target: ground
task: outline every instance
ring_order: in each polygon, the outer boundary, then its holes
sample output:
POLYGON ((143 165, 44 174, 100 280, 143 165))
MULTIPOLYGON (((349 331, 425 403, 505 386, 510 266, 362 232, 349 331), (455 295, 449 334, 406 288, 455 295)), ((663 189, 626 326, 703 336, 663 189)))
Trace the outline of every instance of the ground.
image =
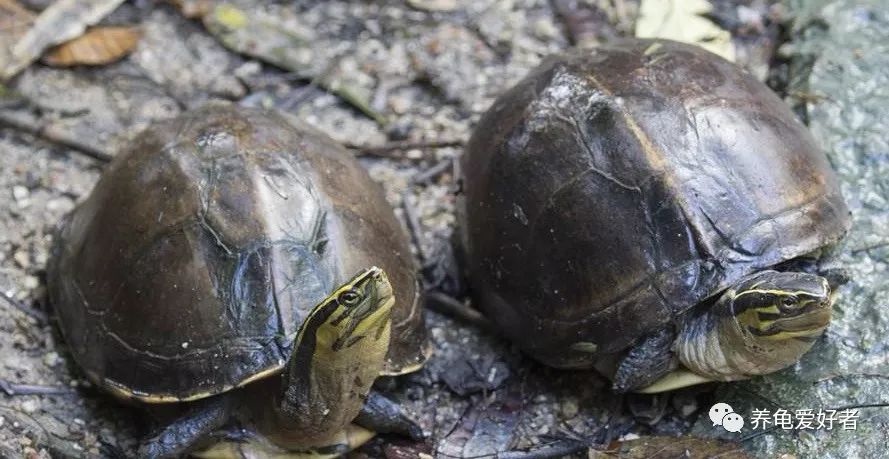
MULTIPOLYGON (((0 344, 0 380, 19 386, 0 388, 0 457, 129 457, 151 422, 136 409, 115 402, 88 384, 71 360, 55 327, 43 280, 54 224, 92 189, 105 163, 95 157, 111 153, 153 120, 167 118, 215 99, 282 110, 351 146, 385 190, 399 217, 414 229, 417 257, 437 261, 455 226, 453 161, 479 116, 499 94, 535 66, 543 56, 579 43, 586 46, 633 33, 637 1, 415 1, 403 2, 306 2, 294 7, 258 7, 245 0, 202 20, 188 19, 172 4, 144 1, 127 2, 103 21, 109 24, 139 24, 143 35, 134 53, 118 63, 97 68, 52 69, 37 63, 0 90, 0 153, 0 344), (17 389, 46 392, 39 395, 11 395, 17 389), (21 126, 42 128, 39 137, 21 126), (406 148, 367 149, 398 144, 406 148), (245 46, 244 36, 259 38, 245 46)), ((641 435, 715 434, 706 421, 707 408, 717 399, 749 406, 742 394, 751 392, 796 407, 841 406, 858 393, 874 395, 858 402, 879 403, 882 384, 853 379, 861 374, 887 375, 885 322, 873 305, 886 303, 874 287, 886 284, 886 240, 877 229, 886 227, 886 181, 866 164, 886 169, 885 124, 866 122, 879 118, 879 97, 848 105, 869 104, 868 109, 844 111, 843 99, 827 106, 802 95, 838 97, 835 86, 857 77, 862 91, 884 96, 879 86, 857 72, 839 81, 832 62, 818 61, 821 47, 836 46, 835 54, 857 46, 867 58, 880 54, 867 48, 885 40, 886 9, 876 2, 820 1, 816 5, 716 0, 712 19, 733 33, 740 63, 798 104, 838 169, 859 228, 843 255, 859 279, 846 293, 865 300, 840 303, 841 318, 832 337, 820 344, 818 356, 779 376, 740 385, 704 386, 663 396, 620 396, 608 390, 609 383, 592 371, 558 371, 536 364, 485 328, 434 312, 427 314, 435 355, 424 370, 406 377, 379 380, 378 389, 401 401, 427 432, 425 443, 383 436, 353 455, 358 456, 415 457, 420 453, 444 457, 479 457, 505 451, 537 451, 537 458, 607 448, 616 440, 641 435), (874 31, 859 42, 837 46, 843 39, 784 22, 797 17, 797 24, 838 19, 845 29, 874 31), (789 394, 807 394, 808 381, 827 381, 826 371, 841 379, 850 377, 860 393, 835 380, 814 399, 789 394), (791 39, 779 55, 773 53, 785 39, 791 39), (857 135, 846 135, 854 123, 857 135)), ((833 437, 820 431, 814 440, 781 432, 724 439, 738 441, 753 454, 767 456, 796 453, 841 456, 845 445, 862 444, 861 457, 876 453, 875 432, 886 428, 886 417, 870 413, 876 421, 855 437, 833 437)), ((48 2, 22 2, 38 10, 48 2)), ((877 61, 861 71, 881 68, 877 61)))

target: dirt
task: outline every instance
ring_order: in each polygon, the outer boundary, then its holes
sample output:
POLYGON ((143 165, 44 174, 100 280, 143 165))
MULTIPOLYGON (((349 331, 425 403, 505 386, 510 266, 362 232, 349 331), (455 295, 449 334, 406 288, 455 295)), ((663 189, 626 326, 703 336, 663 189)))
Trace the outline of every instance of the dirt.
MULTIPOLYGON (((49 132, 58 133, 110 154, 152 120, 167 118, 212 99, 226 99, 239 104, 275 108, 323 130, 337 140, 353 145, 377 146, 392 142, 466 141, 475 121, 493 99, 549 54, 567 48, 576 39, 564 25, 571 7, 557 15, 547 0, 479 1, 462 4, 440 1, 424 10, 424 2, 310 2, 292 7, 290 12, 312 33, 315 47, 338 49, 346 56, 344 62, 363 75, 356 83, 372 95, 369 106, 387 119, 383 125, 310 80, 224 48, 197 20, 185 19, 172 5, 141 1, 125 4, 104 22, 141 25, 144 35, 136 51, 122 62, 99 68, 52 69, 36 64, 13 81, 0 101, 0 113, 26 117, 49 132)), ((119 404, 89 385, 73 364, 53 323, 52 308, 47 304, 43 276, 55 222, 91 191, 104 164, 71 148, 9 128, 0 128, 0 290, 0 380, 59 393, 48 395, 13 395, 0 392, 0 457, 129 457, 151 424, 137 409, 119 404)), ((709 388, 686 390, 667 396, 619 396, 608 390, 608 382, 592 371, 558 371, 540 366, 485 330, 433 312, 427 317, 436 354, 423 371, 403 378, 379 380, 379 389, 400 400, 429 436, 424 443, 382 436, 353 456, 416 457, 420 452, 445 457, 478 457, 504 451, 556 448, 585 455, 587 446, 601 448, 628 434, 677 434, 687 431, 710 398, 709 388)), ((462 152, 458 147, 396 149, 397 158, 362 157, 373 178, 382 184, 398 215, 404 219, 403 200, 416 212, 420 225, 418 254, 430 256, 446 245, 454 228, 454 177, 449 163, 462 152), (445 172, 417 185, 411 179, 436 166, 445 172)), ((602 14, 584 15, 586 31, 598 24, 614 35, 628 34, 627 16, 613 15, 612 2, 596 1, 602 14)), ((621 2, 632 13, 634 1, 621 2)))

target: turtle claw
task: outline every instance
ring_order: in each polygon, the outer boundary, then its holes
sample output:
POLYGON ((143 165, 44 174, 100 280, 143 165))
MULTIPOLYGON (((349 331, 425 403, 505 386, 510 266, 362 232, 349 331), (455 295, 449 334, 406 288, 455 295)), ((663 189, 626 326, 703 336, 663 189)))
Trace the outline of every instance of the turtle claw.
POLYGON ((390 433, 402 435, 415 440, 422 440, 426 437, 422 428, 412 419, 406 415, 396 403, 375 391, 370 391, 362 409, 355 421, 356 424, 379 433, 390 433))

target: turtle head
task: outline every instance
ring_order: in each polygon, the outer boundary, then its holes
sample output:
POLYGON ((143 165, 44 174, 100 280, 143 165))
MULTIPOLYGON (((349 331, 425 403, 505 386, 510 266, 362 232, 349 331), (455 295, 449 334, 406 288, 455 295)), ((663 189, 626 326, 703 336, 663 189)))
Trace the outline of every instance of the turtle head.
POLYGON ((384 271, 376 266, 361 272, 331 292, 329 296, 319 302, 304 321, 296 337, 283 382, 283 393, 277 404, 274 430, 298 435, 301 441, 322 439, 339 432, 355 418, 361 409, 373 383, 383 369, 390 341, 392 311, 395 303, 393 289, 384 271))
POLYGON ((391 312, 395 301, 392 287, 384 271, 375 266, 359 273, 349 281, 339 287, 319 304, 306 320, 300 335, 312 333, 315 339, 315 352, 325 353, 330 352, 341 352, 356 346, 360 348, 379 347, 388 348, 389 334, 384 334, 391 319, 391 312))
POLYGON ((686 371, 668 375, 645 390, 651 392, 676 388, 708 381, 733 381, 774 372, 794 364, 806 353, 829 325, 832 305, 831 290, 826 279, 816 275, 800 272, 763 271, 743 279, 723 294, 715 304, 698 315, 690 317, 684 325, 675 344, 676 352, 686 371))
POLYGON ((731 311, 743 331, 760 339, 776 341, 790 339, 815 340, 829 324, 831 317, 831 291, 826 279, 818 275, 796 272, 763 271, 752 276, 739 283, 730 293, 731 311))

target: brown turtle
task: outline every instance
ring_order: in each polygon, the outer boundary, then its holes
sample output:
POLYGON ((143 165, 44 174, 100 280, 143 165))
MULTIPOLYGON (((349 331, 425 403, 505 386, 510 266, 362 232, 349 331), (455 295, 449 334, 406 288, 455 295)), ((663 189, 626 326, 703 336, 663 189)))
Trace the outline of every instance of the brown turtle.
POLYGON ((354 419, 370 430, 409 430, 396 406, 369 390, 378 375, 400 375, 420 368, 428 356, 420 292, 408 242, 382 192, 350 153, 326 136, 307 127, 293 125, 272 112, 229 106, 210 106, 150 127, 114 158, 89 197, 61 222, 48 272, 49 293, 72 355, 91 381, 119 397, 151 405, 180 403, 182 414, 141 447, 142 456, 176 456, 214 442, 209 436, 234 421, 246 428, 246 438, 215 446, 215 452, 240 450, 273 454, 296 451, 336 455, 369 438, 369 432, 351 424, 354 419))
POLYGON ((500 96, 478 123, 462 160, 463 188, 461 226, 476 303, 503 332, 540 361, 559 367, 597 367, 613 378, 617 390, 664 390, 703 381, 740 379, 775 371, 795 363, 829 325, 831 288, 818 270, 824 249, 839 241, 850 225, 849 214, 827 159, 788 107, 767 87, 731 63, 697 47, 664 40, 629 40, 589 50, 575 50, 548 58, 517 85, 500 96))

